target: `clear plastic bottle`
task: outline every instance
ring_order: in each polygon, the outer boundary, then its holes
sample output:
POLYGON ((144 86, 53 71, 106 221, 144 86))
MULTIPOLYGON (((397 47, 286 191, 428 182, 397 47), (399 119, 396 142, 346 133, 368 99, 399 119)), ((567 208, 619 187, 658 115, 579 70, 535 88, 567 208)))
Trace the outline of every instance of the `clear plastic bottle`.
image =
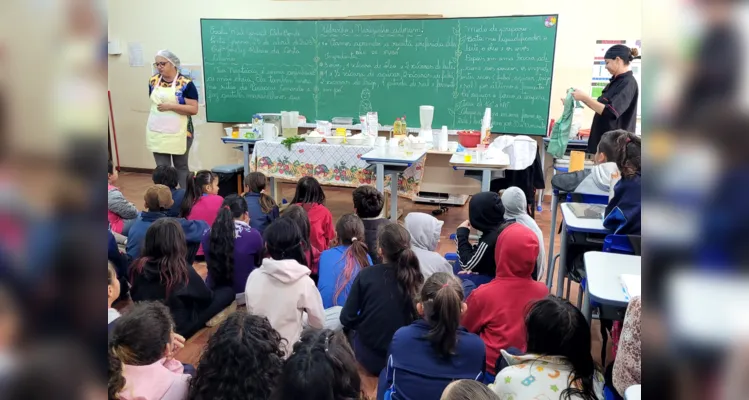
POLYGON ((407 129, 406 116, 404 115, 401 119, 401 129, 402 135, 407 135, 408 133, 407 129))

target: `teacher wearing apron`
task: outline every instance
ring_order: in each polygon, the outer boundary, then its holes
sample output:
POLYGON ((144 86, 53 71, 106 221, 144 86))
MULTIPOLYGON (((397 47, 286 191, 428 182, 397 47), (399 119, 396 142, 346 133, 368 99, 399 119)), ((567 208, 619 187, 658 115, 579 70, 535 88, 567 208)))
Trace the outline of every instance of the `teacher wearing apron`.
POLYGON ((630 62, 639 57, 639 52, 637 48, 630 48, 624 45, 619 44, 611 47, 604 55, 605 67, 612 76, 609 83, 603 90, 601 96, 595 99, 580 89, 575 90, 573 94, 574 99, 582 102, 595 112, 590 132, 586 153, 593 154, 597 152, 598 145, 603 134, 609 131, 621 129, 634 133, 636 129, 637 106, 639 94, 639 88, 631 70, 630 62))
POLYGON ((194 131, 191 116, 198 113, 198 92, 194 83, 188 78, 179 73, 180 61, 178 57, 168 50, 162 50, 156 53, 154 67, 160 72, 149 79, 149 94, 151 102, 151 107, 146 129, 146 142, 148 150, 153 152, 157 166, 174 166, 177 171, 180 188, 185 188, 187 179, 190 172, 188 164, 188 153, 193 140, 194 131))

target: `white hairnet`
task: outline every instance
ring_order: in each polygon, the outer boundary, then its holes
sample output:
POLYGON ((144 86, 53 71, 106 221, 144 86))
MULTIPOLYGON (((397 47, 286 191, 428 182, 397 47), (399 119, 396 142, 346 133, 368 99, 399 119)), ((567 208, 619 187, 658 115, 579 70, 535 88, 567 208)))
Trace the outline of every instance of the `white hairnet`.
POLYGON ((159 56, 165 58, 171 63, 175 66, 175 68, 179 69, 180 65, 180 59, 173 53, 169 50, 165 49, 161 50, 159 50, 156 54, 156 56, 159 56))

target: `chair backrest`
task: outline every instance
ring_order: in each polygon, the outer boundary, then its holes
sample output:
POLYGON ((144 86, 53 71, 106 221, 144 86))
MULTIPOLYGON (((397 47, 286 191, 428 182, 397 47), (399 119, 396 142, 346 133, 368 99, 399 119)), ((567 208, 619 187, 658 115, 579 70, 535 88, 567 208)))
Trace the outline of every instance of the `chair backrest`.
POLYGON ((606 236, 603 247, 603 251, 613 253, 635 255, 641 255, 641 235, 618 235, 612 234, 606 236))
POLYGON ((601 195, 578 193, 573 193, 567 193, 567 202, 572 202, 592 204, 598 204, 607 205, 609 201, 608 195, 601 195))

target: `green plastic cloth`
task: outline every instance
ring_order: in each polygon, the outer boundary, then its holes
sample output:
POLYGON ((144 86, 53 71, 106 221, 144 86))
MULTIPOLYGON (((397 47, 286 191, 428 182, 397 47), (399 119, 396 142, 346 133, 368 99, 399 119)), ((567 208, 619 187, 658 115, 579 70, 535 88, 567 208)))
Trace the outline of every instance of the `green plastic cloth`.
POLYGON ((581 103, 573 98, 572 93, 576 90, 573 88, 567 89, 567 94, 564 101, 564 109, 561 117, 557 120, 553 126, 549 144, 546 152, 555 158, 562 158, 565 154, 566 149, 569 139, 569 135, 573 118, 574 107, 582 107, 581 103))

